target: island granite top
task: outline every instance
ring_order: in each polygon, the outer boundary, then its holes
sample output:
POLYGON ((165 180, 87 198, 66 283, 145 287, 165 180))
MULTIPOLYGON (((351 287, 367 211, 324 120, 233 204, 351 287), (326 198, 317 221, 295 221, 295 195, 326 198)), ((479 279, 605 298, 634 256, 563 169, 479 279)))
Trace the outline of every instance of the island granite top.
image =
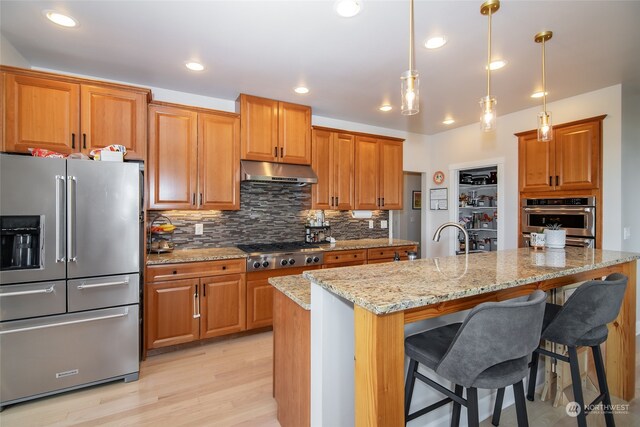
POLYGON ((376 314, 385 314, 480 294, 524 285, 535 282, 579 273, 635 260, 640 258, 640 254, 624 252, 572 247, 563 249, 547 249, 541 251, 525 248, 438 258, 308 271, 303 273, 303 277, 335 294, 376 314))
POLYGON ((293 275, 289 276, 285 276, 269 278, 269 283, 307 311, 311 309, 310 281, 301 275, 293 275))

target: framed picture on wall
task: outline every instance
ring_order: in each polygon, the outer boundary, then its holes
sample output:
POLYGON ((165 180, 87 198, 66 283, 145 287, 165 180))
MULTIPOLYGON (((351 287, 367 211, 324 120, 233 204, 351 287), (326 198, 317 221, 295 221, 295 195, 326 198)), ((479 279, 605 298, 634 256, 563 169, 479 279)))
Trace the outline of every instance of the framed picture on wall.
POLYGON ((421 191, 412 191, 412 209, 416 210, 420 210, 422 208, 422 204, 421 191))

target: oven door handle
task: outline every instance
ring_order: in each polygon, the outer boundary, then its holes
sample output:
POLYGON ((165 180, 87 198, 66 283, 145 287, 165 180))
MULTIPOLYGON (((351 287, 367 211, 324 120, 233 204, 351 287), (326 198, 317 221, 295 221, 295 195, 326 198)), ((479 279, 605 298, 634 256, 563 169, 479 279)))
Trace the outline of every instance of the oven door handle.
POLYGON ((546 212, 550 213, 563 212, 584 212, 588 213, 592 212, 593 208, 591 207, 564 207, 542 208, 534 208, 526 207, 522 209, 526 212, 546 212))

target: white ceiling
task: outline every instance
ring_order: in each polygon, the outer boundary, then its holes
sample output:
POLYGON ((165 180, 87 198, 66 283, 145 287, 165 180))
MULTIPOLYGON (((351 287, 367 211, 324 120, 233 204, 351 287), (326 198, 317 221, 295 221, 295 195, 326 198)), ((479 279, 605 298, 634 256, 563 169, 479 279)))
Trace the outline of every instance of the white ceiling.
MULTIPOLYGON (((363 0, 363 11, 354 18, 341 18, 334 13, 333 1, 1 1, 0 6, 0 32, 34 66, 233 100, 240 92, 311 105, 313 114, 430 135, 448 129, 441 121, 450 114, 459 126, 479 121, 478 99, 486 94, 485 74, 487 19, 479 13, 481 1, 415 1, 416 66, 420 73, 421 112, 408 118, 400 115, 400 74, 408 68, 408 0, 379 1, 363 0), (53 25, 43 17, 44 8, 69 13, 81 23, 77 29, 66 29, 53 25), (422 46, 427 37, 445 33, 449 41, 445 47, 431 52, 422 46), (208 68, 196 74, 185 69, 184 62, 196 58, 208 68), (307 85, 312 92, 301 97, 291 90, 299 84, 307 85), (396 108, 388 113, 379 112, 376 107, 388 101, 396 108)), ((492 94, 497 97, 499 116, 540 104, 529 95, 541 86, 541 47, 532 40, 540 30, 552 30, 555 36, 547 45, 547 73, 549 102, 619 83, 640 87, 640 1, 529 1, 503 0, 501 8, 493 18, 493 59, 507 59, 508 66, 492 74, 492 94)))

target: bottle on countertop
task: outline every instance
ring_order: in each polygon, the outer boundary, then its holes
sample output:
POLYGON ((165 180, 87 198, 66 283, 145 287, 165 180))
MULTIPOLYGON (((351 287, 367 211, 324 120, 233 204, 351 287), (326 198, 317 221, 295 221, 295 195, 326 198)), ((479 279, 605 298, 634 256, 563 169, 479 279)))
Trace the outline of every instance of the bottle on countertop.
POLYGON ((394 252, 394 262, 396 262, 400 261, 400 257, 398 252, 394 252))

